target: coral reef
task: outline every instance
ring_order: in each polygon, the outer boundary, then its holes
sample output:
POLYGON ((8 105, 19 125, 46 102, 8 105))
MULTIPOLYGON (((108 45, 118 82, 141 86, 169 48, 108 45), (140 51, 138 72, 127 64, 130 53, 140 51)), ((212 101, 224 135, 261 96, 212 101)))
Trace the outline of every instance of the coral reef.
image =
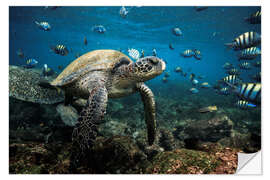
POLYGON ((235 173, 237 166, 237 152, 233 150, 228 148, 224 148, 217 151, 206 152, 183 149, 177 149, 173 151, 159 153, 154 159, 152 165, 146 169, 146 173, 163 174, 231 174, 235 173))
MULTIPOLYGON (((63 117, 79 112, 86 103, 84 99, 75 99, 72 105, 71 111, 65 111, 65 107, 57 111, 57 105, 45 105, 21 101, 10 97, 9 137, 10 141, 10 174, 37 174, 44 173, 49 174, 82 173, 80 174, 109 173, 115 174, 120 173, 187 173, 191 174, 200 173, 234 173, 237 165, 237 152, 255 152, 261 149, 260 114, 260 108, 248 111, 231 107, 231 102, 234 101, 233 97, 228 98, 221 97, 215 99, 213 95, 204 90, 205 96, 187 95, 186 91, 191 87, 182 86, 178 90, 165 95, 162 90, 156 92, 157 116, 157 135, 154 145, 148 146, 144 114, 143 105, 138 99, 138 93, 126 98, 109 100, 107 111, 103 124, 98 127, 99 135, 93 147, 89 152, 87 157, 81 166, 77 168, 75 172, 70 170, 72 148, 71 143, 71 136, 73 128, 73 120, 65 122, 68 118, 63 117), (217 105, 217 111, 200 114, 197 109, 211 105, 217 105), (210 104, 208 99, 212 97, 210 104)), ((167 88, 172 85, 168 83, 167 88)))
POLYGON ((39 143, 35 142, 21 143, 12 143, 9 147, 9 172, 12 174, 68 174, 72 173, 85 174, 97 174, 101 173, 118 174, 122 174, 157 173, 161 174, 166 173, 170 174, 175 173, 188 174, 203 173, 234 173, 237 166, 237 151, 233 149, 223 147, 216 144, 203 144, 201 150, 178 149, 171 151, 158 151, 153 158, 149 159, 144 152, 140 150, 133 140, 124 136, 115 136, 108 138, 98 137, 92 149, 91 149, 81 165, 77 168, 75 172, 70 169, 71 162, 70 160, 72 149, 71 143, 39 143))
MULTIPOLYGON (((230 137, 233 127, 233 122, 226 115, 218 114, 213 117, 213 118, 209 119, 199 120, 192 120, 187 124, 183 127, 177 127, 178 131, 181 130, 179 133, 178 138, 183 140, 190 139, 198 139, 196 140, 215 142, 223 138, 224 137, 230 137)), ((175 135, 178 132, 174 132, 175 135)))

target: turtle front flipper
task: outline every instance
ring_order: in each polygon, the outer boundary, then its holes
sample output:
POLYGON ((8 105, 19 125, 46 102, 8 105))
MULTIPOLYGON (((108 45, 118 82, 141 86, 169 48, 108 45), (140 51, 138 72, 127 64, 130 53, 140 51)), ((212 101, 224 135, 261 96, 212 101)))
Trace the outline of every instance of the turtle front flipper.
POLYGON ((138 91, 140 92, 141 96, 144 106, 145 120, 147 127, 148 141, 149 145, 152 145, 155 139, 156 133, 156 123, 155 104, 154 95, 150 88, 148 87, 143 83, 138 83, 137 86, 138 91))
POLYGON ((107 104, 108 96, 107 90, 104 85, 98 85, 90 91, 88 100, 86 105, 81 112, 77 123, 73 131, 72 138, 73 143, 75 146, 79 146, 81 151, 84 153, 87 149, 91 148, 97 135, 97 127, 102 123, 104 116, 106 112, 106 108, 107 104))

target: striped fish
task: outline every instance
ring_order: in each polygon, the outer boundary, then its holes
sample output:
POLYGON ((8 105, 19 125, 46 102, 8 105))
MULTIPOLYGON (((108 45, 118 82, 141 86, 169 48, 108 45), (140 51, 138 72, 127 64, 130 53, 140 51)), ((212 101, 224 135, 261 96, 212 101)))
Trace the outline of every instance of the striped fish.
POLYGON ((236 102, 235 105, 240 108, 242 109, 255 108, 256 106, 257 105, 253 104, 250 102, 244 100, 240 100, 236 102))
POLYGON ((136 60, 138 60, 140 58, 140 54, 138 50, 136 49, 131 48, 133 49, 128 49, 128 52, 129 56, 136 60))
POLYGON ((228 87, 223 87, 225 88, 221 88, 218 92, 219 94, 224 95, 229 95, 230 93, 230 91, 228 87))
POLYGON ((232 75, 240 75, 240 73, 238 69, 234 68, 233 68, 229 70, 228 69, 227 74, 232 75))
POLYGON ((251 69, 251 64, 248 62, 244 62, 238 65, 240 68, 241 69, 247 70, 251 69))
POLYGON ((234 49, 235 50, 240 50, 254 46, 259 45, 261 41, 261 35, 255 32, 251 31, 249 32, 245 32, 247 33, 241 34, 241 35, 234 39, 232 43, 226 43, 225 45, 229 47, 234 49))
POLYGON ((261 72, 259 72, 254 75, 249 77, 252 79, 256 81, 257 82, 261 82, 261 72))
POLYGON ((192 51, 194 52, 194 56, 197 60, 201 60, 202 56, 201 52, 199 50, 195 49, 192 51))
POLYGON ((225 77, 221 80, 224 82, 227 82, 234 85, 241 83, 242 81, 238 76, 234 75, 230 75, 225 77))
POLYGON ((254 102, 252 103, 259 104, 261 101, 261 83, 243 83, 236 87, 235 92, 242 98, 247 101, 254 102))
POLYGON ((180 54, 184 57, 192 57, 194 55, 194 51, 190 49, 188 49, 184 51, 180 54))
POLYGON ((23 65, 24 68, 34 68, 38 63, 38 61, 34 59, 29 59, 26 61, 26 65, 23 65))
POLYGON ((39 22, 35 21, 35 24, 41 29, 45 31, 49 31, 51 28, 50 24, 47 22, 39 22))
POLYGON ((251 65, 255 66, 254 67, 260 68, 261 66, 261 61, 257 61, 251 65))
POLYGON ((242 50, 240 54, 238 54, 238 58, 239 60, 243 59, 247 59, 251 60, 254 59, 259 55, 261 55, 261 50, 259 48, 255 47, 252 47, 242 50))
POLYGON ((247 21, 252 24, 261 24, 261 11, 260 10, 254 13, 249 17, 245 19, 247 21))
POLYGON ((230 63, 226 62, 222 67, 225 69, 228 69, 226 70, 233 68, 233 65, 230 63))
POLYGON ((57 45, 50 48, 57 54, 64 56, 66 56, 69 52, 66 46, 64 45, 57 45))

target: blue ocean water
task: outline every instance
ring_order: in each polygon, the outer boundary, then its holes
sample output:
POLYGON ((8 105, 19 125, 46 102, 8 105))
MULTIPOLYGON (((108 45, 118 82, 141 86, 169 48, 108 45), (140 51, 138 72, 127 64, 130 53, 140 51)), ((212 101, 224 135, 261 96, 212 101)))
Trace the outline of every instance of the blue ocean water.
MULTIPOLYGON (((57 71, 57 65, 66 66, 75 59, 77 53, 83 54, 92 50, 99 49, 122 49, 126 53, 128 48, 134 48, 139 50, 144 49, 146 55, 151 55, 154 47, 157 51, 157 55, 167 61, 167 66, 166 71, 170 72, 172 82, 185 79, 172 71, 177 66, 183 67, 184 71, 190 70, 194 73, 200 75, 205 75, 208 82, 213 83, 218 79, 224 77, 224 70, 221 66, 226 62, 234 63, 236 67, 238 63, 235 51, 227 49, 223 44, 230 42, 236 37, 245 32, 250 31, 254 31, 260 33, 261 29, 260 24, 250 24, 243 20, 261 7, 211 7, 202 11, 196 11, 194 7, 126 7, 128 13, 125 19, 118 14, 121 7, 61 7, 54 9, 42 7, 10 7, 10 45, 10 64, 17 65, 23 65, 27 58, 36 58, 39 62, 39 67, 42 67, 45 63, 57 71), (196 48, 200 50, 203 56, 202 61, 197 61, 193 58, 185 58, 178 55, 183 51, 191 48, 196 48), (66 56, 61 56, 51 52, 49 47, 56 44, 64 44, 73 51, 66 56), (50 31, 43 31, 37 27, 34 21, 48 21, 52 27, 50 31), (94 25, 103 25, 107 30, 104 34, 100 34, 91 30, 94 25), (175 36, 172 32, 173 27, 178 27, 183 31, 183 36, 175 36), (17 56, 16 51, 21 48, 25 55, 25 59, 22 59, 17 56), (82 43, 85 36, 88 42, 87 47, 82 43), (170 42, 174 45, 174 50, 169 49, 170 42)), ((253 74, 254 70, 242 73, 242 76, 247 78, 247 74, 253 74)), ((151 81, 156 81, 161 82, 162 75, 151 81)))

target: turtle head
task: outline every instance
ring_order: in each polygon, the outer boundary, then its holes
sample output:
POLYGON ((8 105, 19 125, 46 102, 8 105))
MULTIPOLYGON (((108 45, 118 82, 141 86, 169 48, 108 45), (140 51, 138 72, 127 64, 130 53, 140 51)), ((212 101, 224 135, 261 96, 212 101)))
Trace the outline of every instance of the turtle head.
POLYGON ((166 66, 164 61, 154 56, 146 56, 148 57, 141 58, 134 63, 133 64, 133 70, 134 76, 139 82, 143 82, 151 79, 159 75, 165 70, 166 66))

